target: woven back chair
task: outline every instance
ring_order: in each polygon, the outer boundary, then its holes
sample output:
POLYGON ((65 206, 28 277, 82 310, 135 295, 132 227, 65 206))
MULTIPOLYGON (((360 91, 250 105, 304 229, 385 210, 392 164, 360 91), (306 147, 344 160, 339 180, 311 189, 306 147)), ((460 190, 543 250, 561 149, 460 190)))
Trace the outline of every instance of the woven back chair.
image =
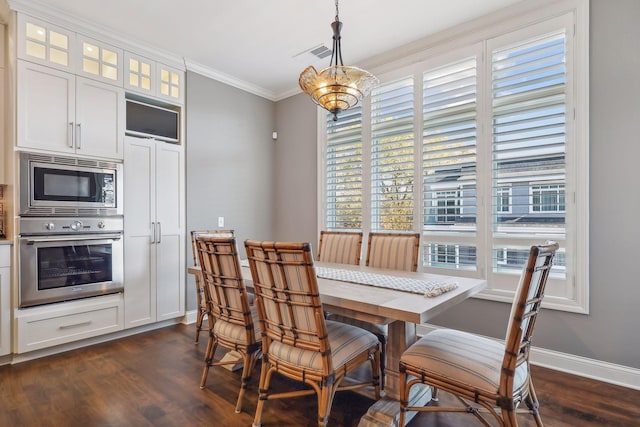
POLYGON ((359 265, 360 263, 363 232, 331 231, 322 230, 320 234, 317 256, 317 260, 320 262, 359 265))
POLYGON ((493 416, 500 426, 517 426, 516 412, 523 401, 534 418, 537 426, 543 426, 539 411, 539 404, 530 374, 529 363, 529 353, 534 325, 539 312, 547 280, 558 245, 553 241, 543 245, 531 247, 528 260, 523 270, 513 303, 504 344, 469 333, 454 330, 440 329, 427 334, 406 350, 400 359, 400 390, 401 404, 400 427, 404 426, 406 411, 461 412, 474 414, 484 425, 490 425, 485 415, 493 416), (463 406, 431 406, 411 407, 408 403, 411 386, 423 383, 433 387, 437 396, 437 391, 441 390, 455 395, 463 406))
MULTIPOLYGON (((369 232, 366 265, 370 267, 406 271, 417 271, 420 239, 420 233, 403 233, 369 232)), ((381 369, 382 387, 384 388, 386 361, 386 351, 388 331, 387 325, 375 324, 339 314, 330 313, 328 319, 346 323, 363 328, 375 334, 379 339, 381 346, 381 369)))
POLYGON ((316 394, 318 401, 318 426, 326 426, 335 391, 374 386, 376 397, 379 398, 379 359, 378 340, 373 334, 353 326, 325 320, 319 293, 310 245, 306 243, 264 242, 247 240, 245 244, 253 281, 260 324, 263 335, 262 347, 263 353, 260 383, 260 393, 253 426, 260 427, 264 403, 269 399, 288 398, 316 394), (276 393, 269 388, 271 376, 276 372, 290 379, 307 384, 311 389, 288 391, 276 393), (372 377, 369 381, 341 386, 345 376, 366 362, 370 363, 372 377))
POLYGON ((417 271, 420 237, 420 233, 399 233, 377 232, 370 232, 368 236, 368 241, 366 265, 370 267, 396 270, 403 271, 417 271))
MULTIPOLYGON (((196 332, 195 343, 199 343, 199 337, 200 333, 203 329, 203 322, 208 308, 204 296, 204 289, 201 277, 200 275, 196 274, 195 279, 197 302, 198 308, 196 322, 196 332)), ((234 230, 194 230, 190 232, 191 237, 193 261, 193 265, 197 267, 199 263, 196 245, 196 241, 197 237, 203 235, 213 237, 234 237, 234 230)))
POLYGON ((216 366, 243 363, 240 391, 235 409, 238 414, 241 410, 242 402, 252 371, 261 351, 261 338, 254 320, 257 316, 249 301, 248 294, 243 281, 234 237, 211 237, 202 234, 196 238, 196 246, 202 273, 205 300, 208 306, 208 315, 212 320, 212 327, 209 331, 208 343, 205 355, 205 364, 202 375, 200 387, 204 390, 210 366, 216 366), (230 351, 235 351, 239 358, 223 359, 218 362, 213 362, 214 353, 218 345, 230 351))

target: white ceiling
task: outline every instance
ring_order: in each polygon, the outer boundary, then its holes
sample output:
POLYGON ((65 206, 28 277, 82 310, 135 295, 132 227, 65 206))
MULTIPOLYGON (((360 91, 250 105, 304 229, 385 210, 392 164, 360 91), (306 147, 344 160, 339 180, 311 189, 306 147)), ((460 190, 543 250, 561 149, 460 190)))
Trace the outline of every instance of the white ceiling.
MULTIPOLYGON (((298 54, 323 44, 331 49, 332 33, 330 25, 335 16, 335 0, 89 0, 30 0, 30 4, 39 4, 63 14, 72 22, 76 19, 96 23, 98 27, 184 57, 187 62, 202 66, 216 74, 238 81, 271 99, 278 99, 296 93, 299 73, 309 64, 321 69, 329 65, 329 58, 312 63, 308 57, 293 58, 298 54)), ((357 65, 367 59, 453 26, 521 1, 515 0, 341 0, 339 6, 340 19, 343 23, 342 38, 342 52, 345 65, 357 65)))

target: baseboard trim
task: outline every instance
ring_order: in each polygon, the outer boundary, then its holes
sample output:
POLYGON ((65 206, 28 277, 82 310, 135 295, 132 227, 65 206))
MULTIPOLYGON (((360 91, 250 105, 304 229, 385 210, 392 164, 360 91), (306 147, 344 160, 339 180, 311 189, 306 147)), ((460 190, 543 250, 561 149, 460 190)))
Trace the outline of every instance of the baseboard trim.
MULTIPOLYGON (((555 351, 536 347, 532 347, 530 357, 531 364, 579 376, 609 383, 633 389, 640 390, 640 369, 625 366, 555 351)), ((440 327, 429 324, 418 325, 417 330, 418 335, 423 335, 440 327)))
POLYGON ((185 315, 182 320, 181 323, 186 324, 192 324, 196 323, 198 310, 193 310, 185 312, 185 315))

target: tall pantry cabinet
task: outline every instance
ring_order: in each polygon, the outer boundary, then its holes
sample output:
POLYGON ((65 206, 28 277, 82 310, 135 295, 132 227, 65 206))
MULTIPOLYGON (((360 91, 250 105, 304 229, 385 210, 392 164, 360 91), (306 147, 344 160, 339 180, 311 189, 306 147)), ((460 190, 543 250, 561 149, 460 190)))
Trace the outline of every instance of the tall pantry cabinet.
POLYGON ((178 317, 185 314, 185 282, 184 278, 185 264, 184 230, 185 226, 184 209, 184 154, 182 146, 152 139, 126 136, 124 147, 124 212, 125 306, 125 328, 133 327, 178 317))

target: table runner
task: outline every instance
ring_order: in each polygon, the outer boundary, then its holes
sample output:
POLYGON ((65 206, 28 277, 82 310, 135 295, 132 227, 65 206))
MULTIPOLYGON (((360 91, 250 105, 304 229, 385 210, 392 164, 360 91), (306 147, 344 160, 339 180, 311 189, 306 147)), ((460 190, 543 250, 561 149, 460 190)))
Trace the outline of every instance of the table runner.
POLYGON ((340 281, 392 289, 424 295, 426 297, 435 297, 443 293, 457 288, 457 283, 444 280, 440 281, 430 280, 423 280, 382 274, 350 270, 315 266, 317 277, 340 281))

